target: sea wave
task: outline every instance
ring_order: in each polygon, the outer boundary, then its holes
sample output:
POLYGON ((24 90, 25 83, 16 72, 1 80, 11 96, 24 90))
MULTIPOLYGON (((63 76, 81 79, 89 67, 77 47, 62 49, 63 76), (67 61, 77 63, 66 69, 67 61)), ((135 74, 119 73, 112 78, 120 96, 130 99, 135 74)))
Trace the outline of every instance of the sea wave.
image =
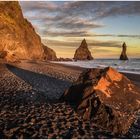
POLYGON ((140 59, 131 59, 127 61, 123 61, 112 59, 95 59, 97 60, 83 61, 69 61, 61 62, 63 61, 59 62, 52 62, 55 63, 59 63, 67 65, 76 66, 78 66, 84 68, 104 68, 109 66, 114 68, 121 72, 130 73, 140 74, 140 59))

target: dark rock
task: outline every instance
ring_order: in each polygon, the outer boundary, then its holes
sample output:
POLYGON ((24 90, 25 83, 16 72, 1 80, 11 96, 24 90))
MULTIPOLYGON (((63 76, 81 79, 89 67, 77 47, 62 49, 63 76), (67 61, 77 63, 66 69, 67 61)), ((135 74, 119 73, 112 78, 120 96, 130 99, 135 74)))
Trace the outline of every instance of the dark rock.
POLYGON ((3 139, 5 136, 3 132, 1 131, 0 135, 0 139, 3 139))
POLYGON ((69 58, 63 58, 61 57, 56 60, 58 61, 73 61, 73 59, 69 58))
POLYGON ((85 131, 84 130, 80 128, 78 131, 80 135, 81 136, 85 135, 85 131))
POLYGON ((125 41, 122 46, 122 51, 120 56, 120 60, 128 60, 128 58, 126 52, 127 47, 125 43, 125 41))
POLYGON ((93 58, 90 51, 89 52, 88 46, 85 39, 84 39, 79 47, 76 51, 74 55, 74 60, 92 60, 93 58))
POLYGON ((73 135, 74 129, 75 128, 72 127, 68 128, 67 132, 64 134, 63 135, 63 139, 71 139, 73 135))
POLYGON ((132 123, 133 123, 136 116, 135 114, 140 106, 140 89, 133 84, 128 78, 123 75, 119 73, 114 69, 109 67, 110 68, 100 69, 89 69, 83 72, 80 76, 78 80, 66 91, 62 97, 62 99, 75 106, 76 111, 82 116, 83 116, 84 120, 90 120, 92 121, 102 128, 115 134, 123 134, 127 132, 132 123))
POLYGON ((54 133, 54 129, 53 128, 49 128, 48 132, 50 133, 54 133))

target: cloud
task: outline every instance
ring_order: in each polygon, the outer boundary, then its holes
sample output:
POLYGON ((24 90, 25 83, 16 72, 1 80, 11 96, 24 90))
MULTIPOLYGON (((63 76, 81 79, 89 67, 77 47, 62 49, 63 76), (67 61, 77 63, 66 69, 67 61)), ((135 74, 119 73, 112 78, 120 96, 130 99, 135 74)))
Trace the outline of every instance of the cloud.
MULTIPOLYGON (((126 2, 118 1, 87 1, 73 1, 64 2, 60 1, 58 2, 38 1, 32 2, 34 1, 21 1, 20 3, 26 17, 30 20, 34 22, 38 22, 38 26, 40 24, 43 29, 47 31, 50 30, 56 29, 57 28, 60 32, 62 29, 67 30, 66 35, 70 35, 71 37, 71 33, 67 33, 70 31, 74 33, 75 33, 76 29, 81 34, 81 32, 85 31, 86 32, 94 29, 95 28, 100 28, 106 26, 101 23, 97 22, 103 18, 111 16, 133 15, 140 15, 140 2, 132 1, 124 1, 126 2)), ((121 37, 125 37, 127 36, 125 35, 118 35, 121 37)), ((55 33, 49 33, 54 36, 55 33)), ((129 34, 127 37, 130 37, 129 34)))
POLYGON ((99 48, 94 48, 93 50, 94 54, 97 53, 106 53, 106 54, 110 52, 112 53, 114 51, 111 50, 99 48))
POLYGON ((89 34, 85 31, 53 31, 49 30, 47 31, 43 31, 42 35, 43 33, 43 36, 48 36, 55 37, 59 36, 68 37, 83 37, 87 36, 86 37, 91 35, 89 34))
POLYGON ((59 22, 57 23, 60 23, 55 26, 59 28, 64 28, 72 30, 70 29, 83 29, 88 30, 92 28, 99 28, 105 26, 94 22, 92 22, 88 20, 86 20, 82 18, 72 17, 74 18, 65 18, 59 22))
MULTIPOLYGON (((45 44, 52 44, 53 46, 62 47, 76 48, 80 46, 82 39, 73 40, 69 40, 65 41, 63 40, 47 39, 44 38, 43 41, 45 44)), ((88 47, 91 49, 93 48, 108 47, 115 47, 120 48, 122 44, 121 43, 123 42, 117 41, 103 41, 91 40, 87 40, 88 47)))
POLYGON ((134 38, 139 38, 140 40, 140 35, 118 35, 116 36, 121 37, 134 38))
MULTIPOLYGON (((130 32, 129 30, 125 32, 121 31, 121 32, 116 31, 116 29, 112 32, 115 27, 113 25, 113 21, 111 24, 111 30, 104 30, 107 25, 108 21, 102 19, 113 17, 121 16, 125 18, 125 16, 136 16, 134 15, 140 16, 140 2, 136 1, 79 1, 71 1, 63 2, 59 1, 55 2, 41 1, 20 1, 24 16, 31 21, 37 31, 41 36, 43 43, 55 49, 60 50, 57 48, 65 49, 67 48, 73 50, 77 48, 80 44, 83 38, 87 38, 87 42, 90 49, 97 49, 97 51, 103 50, 105 52, 109 50, 113 50, 112 47, 117 48, 121 47, 122 43, 121 41, 113 41, 116 40, 129 40, 127 38, 134 38, 139 39, 140 35, 133 32, 135 34, 125 34, 130 32), (107 37, 104 39, 112 38, 112 41, 108 40, 104 41, 97 41, 95 37, 107 37), (97 28, 100 34, 96 34, 97 28), (109 34, 100 33, 104 31, 109 34), (57 40, 62 38, 64 40, 57 40), (109 47, 110 49, 105 49, 109 47), (106 24, 103 24, 104 21, 106 24), (70 39, 73 38, 73 40, 70 39)), ((132 30, 134 24, 132 22, 132 30)))
POLYGON ((42 36, 48 36, 55 37, 59 36, 68 37, 114 37, 129 38, 133 38, 140 39, 140 35, 135 35, 121 34, 94 34, 84 30, 76 31, 78 30, 72 31, 63 30, 59 31, 55 30, 54 31, 50 30, 46 31, 45 29, 45 31, 43 30, 42 36))
POLYGON ((78 48, 79 42, 77 41, 64 41, 60 40, 48 39, 43 39, 43 42, 46 44, 52 44, 54 46, 61 47, 74 48, 77 46, 78 48))
POLYGON ((79 15, 82 17, 92 19, 98 19, 111 16, 115 16, 130 15, 140 15, 140 2, 138 1, 98 1, 85 1, 67 2, 61 2, 63 1, 55 2, 47 2, 49 1, 41 2, 37 1, 35 2, 25 1, 20 2, 20 3, 24 12, 27 13, 32 11, 33 13, 34 11, 42 14, 43 12, 47 12, 44 14, 48 15, 49 12, 53 13, 53 12, 60 16, 64 18, 67 17, 79 17, 79 15))
POLYGON ((132 35, 122 34, 116 35, 118 34, 93 34, 89 36, 96 37, 118 37, 131 38, 140 38, 140 35, 132 35))
MULTIPOLYGON (((73 8, 73 4, 77 4, 74 2, 29 2, 29 1, 27 2, 23 1, 25 2, 20 2, 23 10, 24 12, 25 17, 27 17, 35 26, 40 25, 40 31, 37 32, 43 33, 53 36, 60 36, 60 35, 65 36, 67 35, 71 37, 72 36, 76 36, 76 34, 82 36, 83 36, 87 35, 86 31, 96 28, 100 28, 104 26, 104 25, 99 23, 99 22, 88 19, 89 18, 82 17, 72 12, 74 7, 73 8), (65 35, 63 30, 67 31, 65 35), (54 31, 54 29, 60 30, 58 31, 54 31), (49 33, 46 32, 48 31, 49 33), (37 25, 36 23, 37 21, 37 25)), ((75 11, 76 13, 78 12, 76 11, 75 11)))
POLYGON ((52 12, 58 10, 59 9, 58 5, 53 2, 51 2, 45 1, 47 2, 39 1, 20 1, 20 3, 22 7, 22 10, 23 8, 24 12, 37 11, 37 12, 50 11, 52 12))
POLYGON ((89 2, 82 1, 79 1, 75 2, 68 2, 63 5, 65 5, 63 11, 68 11, 69 16, 70 15, 74 15, 76 14, 79 15, 88 16, 93 19, 97 19, 105 17, 114 16, 131 15, 140 15, 140 2, 138 1, 123 1, 125 2, 119 1, 87 1, 89 2))
POLYGON ((119 41, 93 41, 89 43, 88 42, 89 46, 96 46, 94 47, 98 46, 98 48, 101 47, 115 47, 120 48, 121 46, 121 42, 119 41))
POLYGON ((96 16, 100 18, 104 17, 115 16, 130 15, 140 15, 140 2, 136 1, 138 2, 134 1, 128 1, 130 2, 126 1, 128 2, 113 2, 112 6, 108 9, 104 10, 101 15, 96 16))

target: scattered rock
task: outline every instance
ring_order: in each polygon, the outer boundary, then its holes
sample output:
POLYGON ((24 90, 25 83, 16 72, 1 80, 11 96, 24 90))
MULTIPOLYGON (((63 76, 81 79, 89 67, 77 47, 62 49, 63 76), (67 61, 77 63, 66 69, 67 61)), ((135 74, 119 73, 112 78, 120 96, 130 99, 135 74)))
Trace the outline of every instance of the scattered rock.
MULTIPOLYGON (((104 111, 109 109, 104 107, 105 105, 107 106, 107 101, 103 98, 102 104, 98 110, 98 112, 92 121, 92 116, 88 115, 91 119, 91 121, 84 121, 80 115, 80 108, 78 115, 75 111, 70 105, 65 102, 47 102, 42 93, 37 90, 33 89, 31 85, 25 80, 17 76, 7 69, 7 68, 4 64, 0 64, 0 109, 1 107, 0 116, 0 138, 15 138, 19 139, 28 138, 38 138, 44 139, 49 138, 58 138, 58 139, 66 137, 67 138, 117 138, 113 134, 107 133, 106 127, 101 128, 101 124, 105 124, 111 121, 113 125, 118 123, 113 123, 109 114, 104 111), (31 94, 33 98, 29 98, 31 94), (98 125, 94 124, 98 121, 98 125), (106 119, 103 122, 102 118, 106 119)), ((128 102, 134 99, 128 93, 128 96, 121 96, 126 97, 126 104, 122 105, 121 103, 121 107, 125 111, 127 102, 128 102)), ((131 138, 137 133, 137 136, 134 137, 139 139, 139 134, 137 132, 139 128, 139 122, 137 122, 137 126, 135 126, 135 129, 131 128, 136 132, 132 134, 134 135, 129 135, 129 138, 131 138)), ((91 75, 82 80, 87 84, 92 85, 91 79, 92 81, 92 73, 91 75)), ((24 77, 26 76, 30 78, 31 75, 23 72, 24 77)), ((127 84, 127 80, 123 80, 123 84, 127 84)), ((56 86, 54 86, 56 83, 52 82, 54 90, 56 86)), ((116 113, 120 109, 117 105, 116 113)), ((133 109, 130 105, 130 110, 132 110, 133 115, 133 109)), ((38 83, 41 80, 35 79, 38 83)), ((47 65, 47 69, 48 69, 50 65, 51 64, 47 65)), ((96 106, 96 100, 93 105, 96 106)), ((52 87, 47 85, 47 89, 48 88, 52 87)), ((129 85, 130 91, 132 86, 129 85)), ((23 69, 27 65, 23 65, 23 69)), ((135 108, 136 101, 133 107, 135 108)), ((112 110, 115 110, 112 105, 112 110)), ((62 89, 61 85, 58 87, 62 89)), ((58 71, 56 66, 55 70, 58 71)), ((15 65, 21 65, 21 63, 15 65)), ((123 113, 122 109, 120 113, 123 113)), ((122 90, 120 88, 120 93, 122 90)), ((83 101, 86 99, 84 97, 83 101)), ((129 120, 129 115, 127 120, 129 120)), ((99 78, 97 75, 97 79, 99 78)), ((115 100, 119 105, 119 103, 115 100)), ((111 105, 110 102, 108 104, 111 105)), ((114 87, 113 85, 110 86, 114 87)), ((95 70, 93 74, 94 75, 95 70)), ((96 75, 95 78, 96 80, 96 75)), ((130 116, 131 118, 131 113, 130 116)), ((102 125, 105 126, 107 125, 102 125)), ((53 69, 54 70, 54 66, 53 69)))

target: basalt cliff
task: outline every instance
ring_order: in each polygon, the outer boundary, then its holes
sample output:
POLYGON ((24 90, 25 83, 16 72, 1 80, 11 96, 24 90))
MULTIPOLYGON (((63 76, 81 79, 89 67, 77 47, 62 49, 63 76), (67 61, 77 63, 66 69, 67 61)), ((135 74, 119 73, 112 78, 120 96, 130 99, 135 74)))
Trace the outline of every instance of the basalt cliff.
POLYGON ((9 61, 15 61, 21 59, 43 59, 52 60, 56 59, 56 55, 54 51, 41 43, 41 40, 39 36, 35 31, 35 30, 32 25, 28 20, 24 18, 21 8, 18 2, 13 1, 7 2, 9 1, 2 1, 4 2, 0 2, 0 56, 1 58, 5 58, 9 61))

